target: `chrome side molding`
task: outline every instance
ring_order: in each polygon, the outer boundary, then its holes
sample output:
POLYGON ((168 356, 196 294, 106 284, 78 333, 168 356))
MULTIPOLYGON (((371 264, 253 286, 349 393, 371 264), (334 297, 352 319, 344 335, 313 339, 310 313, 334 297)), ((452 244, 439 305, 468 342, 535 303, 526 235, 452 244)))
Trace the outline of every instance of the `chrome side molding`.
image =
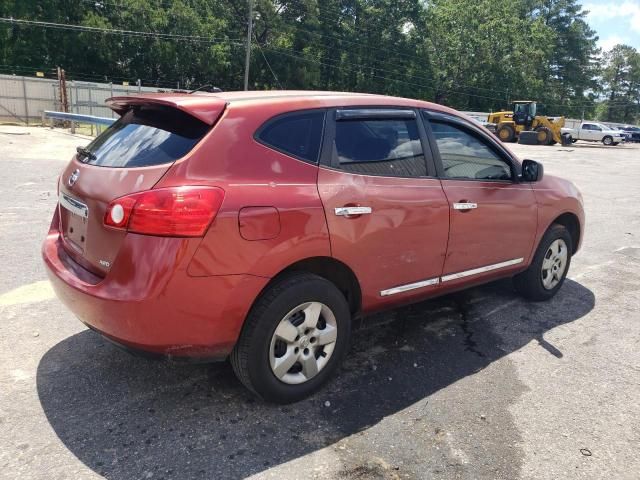
POLYGON ((510 266, 516 265, 523 262, 525 260, 522 258, 514 259, 494 264, 473 269, 452 274, 445 275, 441 277, 441 281, 445 282, 478 274, 510 266))
POLYGON ((436 285, 440 282, 439 278, 433 278, 409 284, 407 284, 391 288, 380 292, 380 296, 388 296, 412 290, 429 286, 436 285))
POLYGON ((388 289, 380 291, 380 296, 388 296, 408 291, 438 284, 462 278, 516 265, 523 262, 525 258, 518 258, 469 270, 447 275, 437 278, 433 278, 413 283, 398 286, 388 289))

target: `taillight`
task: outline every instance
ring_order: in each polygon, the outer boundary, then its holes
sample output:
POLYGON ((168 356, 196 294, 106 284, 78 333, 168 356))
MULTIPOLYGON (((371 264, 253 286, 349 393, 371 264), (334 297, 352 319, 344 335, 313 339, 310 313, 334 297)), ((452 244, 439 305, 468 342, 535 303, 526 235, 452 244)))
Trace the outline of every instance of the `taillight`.
POLYGON ((203 236, 220 208, 224 197, 224 191, 218 187, 186 186, 154 189, 121 197, 111 202, 107 208, 104 219, 104 223, 107 227, 122 229, 136 233, 161 236, 192 237, 203 236))

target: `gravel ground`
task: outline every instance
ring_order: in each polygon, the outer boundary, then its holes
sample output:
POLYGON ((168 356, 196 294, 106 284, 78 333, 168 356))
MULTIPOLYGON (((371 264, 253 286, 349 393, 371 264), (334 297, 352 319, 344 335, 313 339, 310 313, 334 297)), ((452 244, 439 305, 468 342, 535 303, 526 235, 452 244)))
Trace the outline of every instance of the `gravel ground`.
POLYGON ((529 304, 515 295, 508 280, 369 318, 370 328, 355 332, 352 350, 338 377, 314 397, 289 407, 266 405, 252 398, 235 379, 228 364, 202 365, 173 364, 132 357, 88 330, 53 297, 38 252, 56 202, 55 180, 77 145, 87 143, 87 138, 41 128, 0 127, 0 164, 5 173, 0 179, 0 262, 0 478, 15 479, 192 479, 274 478, 283 479, 637 479, 640 466, 637 450, 640 443, 640 214, 640 146, 626 145, 606 148, 598 144, 578 143, 569 147, 512 147, 521 157, 542 160, 547 173, 571 178, 584 193, 588 223, 582 251, 575 257, 566 285, 550 303, 529 304))

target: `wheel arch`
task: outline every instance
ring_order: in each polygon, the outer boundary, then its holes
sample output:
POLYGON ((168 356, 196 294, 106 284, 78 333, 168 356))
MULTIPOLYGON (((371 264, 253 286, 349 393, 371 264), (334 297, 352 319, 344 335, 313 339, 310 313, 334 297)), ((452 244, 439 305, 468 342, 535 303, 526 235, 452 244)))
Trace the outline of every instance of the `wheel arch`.
POLYGON ((571 212, 565 212, 554 219, 547 227, 546 231, 554 224, 558 224, 564 226, 568 230, 572 240, 572 254, 575 254, 579 248, 581 243, 581 228, 580 221, 577 215, 571 212))
POLYGON ((347 300, 352 314, 358 313, 361 309, 362 294, 359 282, 353 270, 346 264, 332 257, 322 256, 316 256, 303 259, 295 262, 279 272, 276 276, 273 277, 272 282, 277 280, 283 276, 295 272, 303 272, 315 274, 333 283, 345 296, 347 300))

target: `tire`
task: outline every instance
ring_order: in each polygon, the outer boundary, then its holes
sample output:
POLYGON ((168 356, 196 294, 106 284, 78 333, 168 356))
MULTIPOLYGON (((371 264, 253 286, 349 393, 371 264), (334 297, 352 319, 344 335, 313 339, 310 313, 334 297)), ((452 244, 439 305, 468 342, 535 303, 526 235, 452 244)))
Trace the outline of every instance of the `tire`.
POLYGON ((568 230, 563 225, 553 224, 543 236, 536 251, 532 262, 528 269, 514 277, 514 285, 517 291, 526 298, 533 301, 543 301, 551 299, 556 294, 563 284, 570 266, 572 253, 572 240, 568 230), (557 256, 549 249, 558 245, 564 250, 564 255, 557 256), (554 266, 562 265, 556 270, 549 266, 554 266))
POLYGON ((538 144, 543 145, 549 145, 553 139, 553 135, 550 129, 546 127, 539 127, 535 130, 537 133, 538 144))
POLYGON ((573 143, 575 143, 579 140, 577 139, 573 139, 572 137, 571 142, 573 143))
POLYGON ((236 376, 248 389, 266 401, 284 404, 298 401, 318 390, 332 375, 341 362, 348 349, 351 323, 350 309, 346 299, 334 284, 319 276, 307 273, 293 273, 278 280, 261 294, 248 315, 240 337, 231 354, 230 360, 236 376), (279 359, 294 359, 287 371, 288 362, 281 363, 280 378, 276 373, 279 359), (328 340, 335 334, 334 342, 321 346, 319 342, 328 340), (277 329, 290 340, 286 340, 276 334, 277 329), (310 368, 315 363, 317 372, 310 368))
POLYGON ((515 138, 515 132, 514 128, 509 125, 502 125, 497 128, 496 133, 498 137, 502 142, 507 143, 512 142, 515 138))
POLYGON ((603 145, 608 146, 614 145, 613 144, 613 139, 612 137, 607 135, 602 140, 603 145))

